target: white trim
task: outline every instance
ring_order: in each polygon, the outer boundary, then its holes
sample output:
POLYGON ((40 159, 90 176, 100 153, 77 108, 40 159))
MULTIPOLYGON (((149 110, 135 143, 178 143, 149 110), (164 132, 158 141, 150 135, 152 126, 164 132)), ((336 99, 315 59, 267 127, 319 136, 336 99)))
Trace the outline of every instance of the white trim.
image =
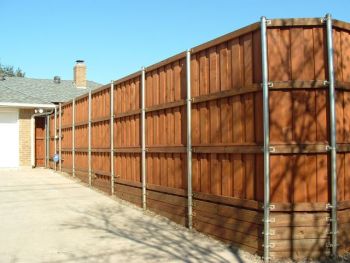
POLYGON ((32 114, 31 121, 31 166, 34 167, 35 167, 35 119, 33 115, 32 114))
POLYGON ((55 108, 55 105, 53 104, 41 104, 23 103, 18 103, 4 102, 0 102, 0 107, 14 107, 31 108, 55 108))

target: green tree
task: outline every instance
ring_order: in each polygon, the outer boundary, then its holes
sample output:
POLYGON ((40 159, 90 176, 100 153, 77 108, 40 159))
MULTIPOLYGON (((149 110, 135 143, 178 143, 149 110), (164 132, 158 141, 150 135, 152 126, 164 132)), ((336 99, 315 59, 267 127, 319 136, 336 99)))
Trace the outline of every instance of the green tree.
POLYGON ((5 65, 0 64, 0 76, 15 77, 25 77, 25 73, 22 69, 18 68, 15 70, 13 66, 5 65))

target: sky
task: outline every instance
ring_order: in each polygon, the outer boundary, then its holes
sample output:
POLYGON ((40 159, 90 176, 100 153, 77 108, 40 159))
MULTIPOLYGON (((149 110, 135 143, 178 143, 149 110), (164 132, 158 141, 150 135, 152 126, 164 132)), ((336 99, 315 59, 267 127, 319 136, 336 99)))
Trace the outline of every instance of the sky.
POLYGON ((246 0, 242 1, 228 0, 150 0, 144 1, 138 0, 22 0, 12 1, 0 0, 0 20, 1 24, 0 49, 0 63, 6 65, 12 65, 25 71, 27 77, 36 78, 46 78, 50 79, 57 75, 64 79, 73 79, 73 67, 77 59, 85 60, 87 67, 87 79, 104 84, 140 70, 142 66, 148 66, 195 46, 255 22, 262 16, 271 18, 312 17, 322 17, 329 12, 334 18, 350 22, 350 0, 246 0))

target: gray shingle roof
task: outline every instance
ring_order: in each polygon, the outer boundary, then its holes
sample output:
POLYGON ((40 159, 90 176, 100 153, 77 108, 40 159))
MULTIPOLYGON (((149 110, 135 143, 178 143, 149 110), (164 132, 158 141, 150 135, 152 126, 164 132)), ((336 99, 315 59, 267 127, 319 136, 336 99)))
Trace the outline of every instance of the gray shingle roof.
POLYGON ((86 93, 101 86, 101 84, 91 81, 87 81, 87 89, 76 88, 72 80, 63 80, 59 83, 55 83, 52 79, 39 79, 15 77, 6 77, 5 80, 0 80, 0 102, 17 103, 45 104, 56 102, 64 102, 86 93))

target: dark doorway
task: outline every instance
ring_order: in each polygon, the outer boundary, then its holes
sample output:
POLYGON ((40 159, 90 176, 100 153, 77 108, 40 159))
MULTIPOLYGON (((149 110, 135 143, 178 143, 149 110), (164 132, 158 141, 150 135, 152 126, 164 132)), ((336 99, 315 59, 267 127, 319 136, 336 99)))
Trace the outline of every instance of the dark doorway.
POLYGON ((44 167, 45 165, 45 117, 36 117, 35 120, 35 166, 38 167, 44 167))

